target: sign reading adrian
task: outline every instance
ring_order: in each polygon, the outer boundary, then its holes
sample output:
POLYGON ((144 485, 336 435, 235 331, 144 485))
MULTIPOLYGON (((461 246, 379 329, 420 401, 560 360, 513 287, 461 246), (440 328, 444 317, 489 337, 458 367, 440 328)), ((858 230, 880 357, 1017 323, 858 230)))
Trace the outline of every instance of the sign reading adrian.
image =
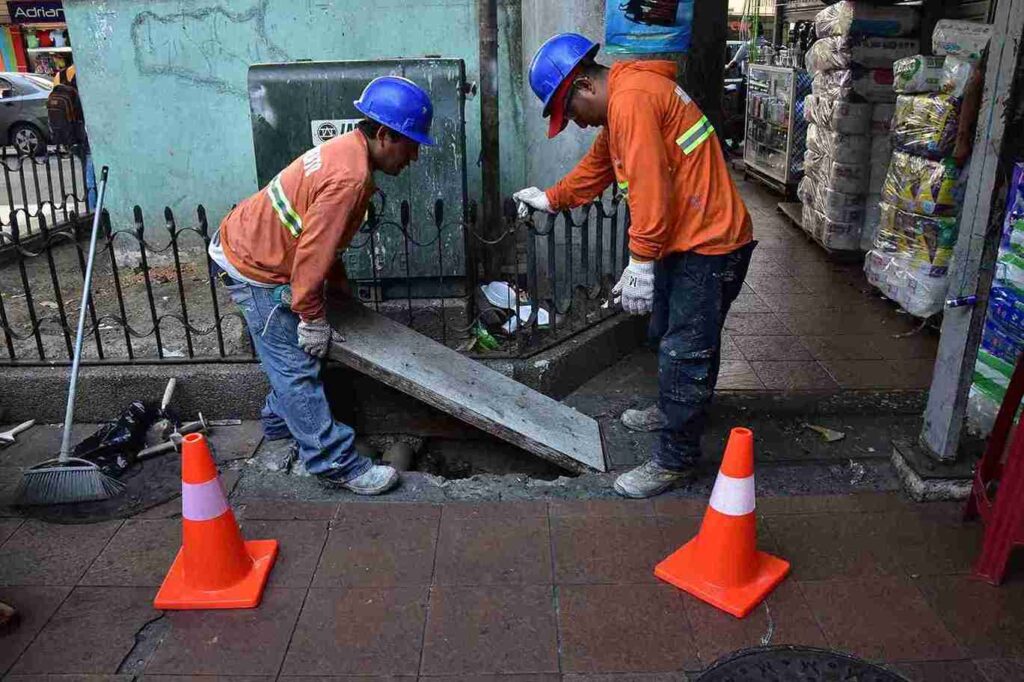
POLYGON ((33 0, 29 1, 7 2, 8 10, 13 24, 52 23, 65 23, 64 11, 60 0, 33 0))

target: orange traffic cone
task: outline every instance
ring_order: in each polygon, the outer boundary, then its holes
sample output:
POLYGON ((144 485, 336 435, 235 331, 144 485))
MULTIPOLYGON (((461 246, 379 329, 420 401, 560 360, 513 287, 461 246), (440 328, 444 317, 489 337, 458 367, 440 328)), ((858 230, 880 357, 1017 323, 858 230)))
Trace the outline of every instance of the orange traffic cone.
POLYGON ((731 432, 721 467, 698 535, 656 566, 655 576, 741 619, 782 581, 789 571, 791 565, 784 560, 756 550, 756 529, 753 454, 753 432, 745 428, 735 428, 731 432))
POLYGON ((154 601, 154 606, 159 609, 219 609, 252 608, 259 604, 265 584, 278 552, 278 542, 274 540, 244 541, 228 502, 205 438, 202 434, 195 433, 184 436, 182 448, 182 492, 183 544, 154 601))

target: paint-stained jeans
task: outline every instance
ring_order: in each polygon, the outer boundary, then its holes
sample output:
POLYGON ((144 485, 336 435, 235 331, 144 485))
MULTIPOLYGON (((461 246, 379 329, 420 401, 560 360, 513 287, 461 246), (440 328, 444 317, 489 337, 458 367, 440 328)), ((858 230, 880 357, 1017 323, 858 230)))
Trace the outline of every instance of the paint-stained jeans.
POLYGON ((366 471, 373 462, 355 452, 354 445, 355 433, 350 427, 333 419, 320 377, 321 361, 309 355, 299 347, 297 337, 298 316, 289 309, 273 300, 273 289, 256 287, 230 279, 216 268, 231 297, 243 314, 262 366, 270 381, 271 389, 262 412, 262 421, 265 435, 269 440, 293 436, 298 446, 298 454, 310 474, 329 474, 342 480, 349 480, 366 471))
POLYGON ((673 254, 656 263, 653 308, 649 333, 652 343, 657 346, 659 365, 659 404, 668 421, 654 454, 654 460, 666 469, 683 470, 692 467, 701 454, 700 444, 713 391, 717 381, 720 363, 721 332, 730 307, 740 292, 756 241, 730 254, 719 256, 706 256, 691 252, 673 254))

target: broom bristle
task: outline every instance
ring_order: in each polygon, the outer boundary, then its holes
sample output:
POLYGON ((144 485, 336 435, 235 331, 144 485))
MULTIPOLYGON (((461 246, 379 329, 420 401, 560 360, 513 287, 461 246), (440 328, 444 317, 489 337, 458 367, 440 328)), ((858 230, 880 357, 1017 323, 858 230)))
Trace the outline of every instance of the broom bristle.
POLYGON ((15 504, 23 506, 46 505, 106 500, 120 493, 124 488, 124 484, 108 476, 95 466, 51 466, 26 470, 15 493, 15 504))

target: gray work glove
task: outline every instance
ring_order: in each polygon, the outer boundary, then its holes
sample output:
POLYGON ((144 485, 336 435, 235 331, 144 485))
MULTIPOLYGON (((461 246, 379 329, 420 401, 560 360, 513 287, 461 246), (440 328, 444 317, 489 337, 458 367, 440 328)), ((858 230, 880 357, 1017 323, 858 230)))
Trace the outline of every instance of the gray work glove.
POLYGON ((332 330, 325 317, 308 321, 299 320, 298 329, 298 345, 308 354, 317 358, 322 358, 327 354, 332 338, 332 330))
POLYGON ((620 295, 623 309, 627 313, 635 315, 645 314, 651 312, 653 305, 654 273, 654 261, 637 261, 631 257, 629 265, 625 269, 619 281, 612 290, 613 296, 620 295))
POLYGON ((550 203, 545 192, 537 187, 530 187, 515 192, 511 197, 517 202, 518 210, 518 217, 522 219, 528 217, 530 208, 553 213, 550 203))

